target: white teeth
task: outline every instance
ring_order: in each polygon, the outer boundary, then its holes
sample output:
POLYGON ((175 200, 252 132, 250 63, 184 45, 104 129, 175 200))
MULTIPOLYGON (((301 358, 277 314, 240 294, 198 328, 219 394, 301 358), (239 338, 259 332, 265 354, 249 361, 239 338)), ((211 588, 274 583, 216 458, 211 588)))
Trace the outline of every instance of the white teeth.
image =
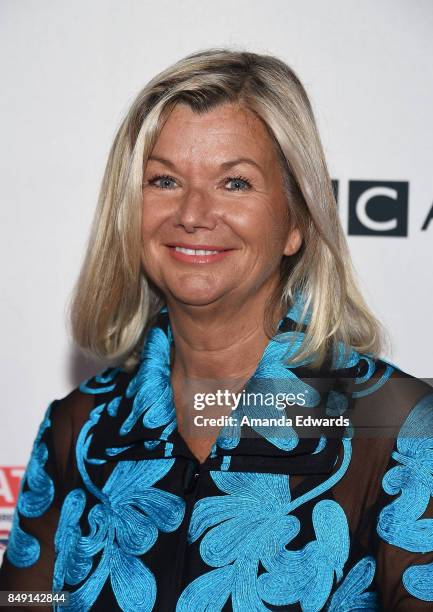
POLYGON ((216 254, 220 251, 212 250, 197 250, 179 247, 175 247, 175 251, 190 255, 202 255, 200 256, 207 255, 211 255, 216 254))

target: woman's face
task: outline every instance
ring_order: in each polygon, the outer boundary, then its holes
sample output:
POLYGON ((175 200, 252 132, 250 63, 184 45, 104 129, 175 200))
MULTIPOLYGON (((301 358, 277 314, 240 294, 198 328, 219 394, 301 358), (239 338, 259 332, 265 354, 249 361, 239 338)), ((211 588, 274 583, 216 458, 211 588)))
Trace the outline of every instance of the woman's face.
POLYGON ((282 174, 273 143, 263 123, 250 111, 231 104, 224 104, 204 114, 196 114, 185 104, 177 104, 162 129, 145 168, 143 194, 142 239, 142 263, 147 274, 162 291, 169 302, 176 301, 191 305, 203 305, 213 303, 239 305, 260 291, 264 294, 270 293, 279 281, 279 266, 282 256, 296 253, 302 241, 298 229, 289 230, 282 174))

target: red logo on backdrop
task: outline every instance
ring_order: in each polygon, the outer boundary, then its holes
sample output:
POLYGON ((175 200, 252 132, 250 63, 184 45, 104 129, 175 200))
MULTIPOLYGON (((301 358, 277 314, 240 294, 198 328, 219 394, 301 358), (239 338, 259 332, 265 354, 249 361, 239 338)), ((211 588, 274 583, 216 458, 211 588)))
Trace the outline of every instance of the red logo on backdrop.
POLYGON ((8 539, 12 521, 14 509, 17 501, 21 480, 26 467, 18 466, 0 466, 0 561, 8 539))

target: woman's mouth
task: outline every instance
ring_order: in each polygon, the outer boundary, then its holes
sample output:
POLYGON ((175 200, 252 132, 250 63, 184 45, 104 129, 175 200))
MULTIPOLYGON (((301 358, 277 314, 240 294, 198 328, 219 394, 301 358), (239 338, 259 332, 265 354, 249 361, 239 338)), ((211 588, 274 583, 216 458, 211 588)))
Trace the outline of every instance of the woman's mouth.
POLYGON ((194 264, 205 264, 219 261, 225 257, 235 249, 226 249, 220 246, 204 245, 188 245, 173 244, 167 245, 171 256, 178 261, 194 264))

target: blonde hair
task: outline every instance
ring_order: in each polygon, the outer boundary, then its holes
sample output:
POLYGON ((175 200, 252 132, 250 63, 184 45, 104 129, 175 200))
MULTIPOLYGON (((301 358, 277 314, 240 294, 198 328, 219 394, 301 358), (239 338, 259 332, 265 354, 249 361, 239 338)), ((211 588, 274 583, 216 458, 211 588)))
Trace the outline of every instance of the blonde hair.
POLYGON ((365 303, 357 286, 345 237, 340 223, 332 186, 314 116, 306 91, 292 69, 284 62, 273 56, 220 48, 214 48, 188 55, 153 78, 136 97, 119 128, 109 154, 83 265, 71 297, 69 315, 73 340, 88 354, 122 364, 127 370, 135 365, 146 334, 165 301, 163 295, 146 277, 141 264, 141 218, 143 171, 162 126, 177 103, 186 103, 196 112, 205 112, 224 102, 237 103, 255 113, 264 123, 275 144, 282 168, 291 222, 300 229, 303 239, 302 248, 296 256, 282 258, 280 294, 272 296, 273 306, 278 299, 285 308, 293 303, 296 295, 301 295, 304 307, 297 327, 306 331, 301 347, 292 360, 293 364, 310 357, 313 367, 321 366, 330 347, 339 341, 361 353, 379 354, 384 336, 383 329, 365 303), (309 316, 308 327, 302 327, 309 316))

